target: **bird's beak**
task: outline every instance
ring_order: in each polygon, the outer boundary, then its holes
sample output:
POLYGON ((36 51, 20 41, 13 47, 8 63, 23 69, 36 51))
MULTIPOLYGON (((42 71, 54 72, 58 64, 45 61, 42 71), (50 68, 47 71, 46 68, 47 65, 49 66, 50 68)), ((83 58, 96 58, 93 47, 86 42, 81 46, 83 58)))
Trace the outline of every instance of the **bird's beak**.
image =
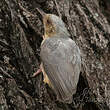
MULTIPOLYGON (((41 15, 43 19, 43 23, 45 26, 45 19, 47 15, 45 12, 38 8, 36 8, 37 10, 41 15)), ((44 36, 42 36, 43 38, 44 40, 44 36)))
POLYGON ((43 18, 46 16, 46 13, 44 12, 40 9, 36 8, 39 13, 40 13, 43 18))

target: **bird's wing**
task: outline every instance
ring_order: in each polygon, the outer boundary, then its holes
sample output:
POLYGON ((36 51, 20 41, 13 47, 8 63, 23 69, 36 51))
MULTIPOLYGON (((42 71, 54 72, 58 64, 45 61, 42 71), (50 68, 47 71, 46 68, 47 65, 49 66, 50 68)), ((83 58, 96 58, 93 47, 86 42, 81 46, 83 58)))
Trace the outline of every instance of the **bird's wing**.
POLYGON ((75 42, 68 38, 69 39, 61 39, 57 38, 55 39, 48 39, 42 44, 41 49, 41 53, 40 53, 43 64, 43 67, 52 85, 54 90, 58 97, 58 100, 63 101, 69 100, 76 91, 76 89, 79 77, 80 71, 81 60, 80 57, 80 52, 78 47, 75 43, 75 42))

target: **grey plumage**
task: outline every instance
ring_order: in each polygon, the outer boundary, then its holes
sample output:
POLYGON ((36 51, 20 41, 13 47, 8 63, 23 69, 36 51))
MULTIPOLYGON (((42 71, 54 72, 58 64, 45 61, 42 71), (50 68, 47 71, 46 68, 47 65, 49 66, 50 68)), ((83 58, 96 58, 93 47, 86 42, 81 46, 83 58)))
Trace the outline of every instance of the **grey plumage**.
POLYGON ((77 85, 79 78, 80 71, 81 67, 81 64, 80 51, 78 47, 73 40, 72 40, 68 37, 70 36, 68 31, 62 19, 57 16, 53 14, 47 14, 42 11, 38 9, 38 12, 42 15, 43 19, 44 27, 44 31, 43 42, 42 42, 40 55, 42 62, 41 68, 43 72, 44 78, 44 82, 49 84, 49 86, 53 89, 57 96, 57 99, 62 102, 71 103, 72 101, 72 95, 76 93, 77 85))
POLYGON ((51 84, 52 84, 53 89, 57 95, 58 100, 63 102, 70 103, 72 102, 72 95, 76 93, 77 84, 79 79, 80 70, 81 68, 81 64, 80 51, 78 47, 73 40, 72 40, 67 36, 61 37, 57 37, 55 36, 53 37, 48 38, 42 43, 41 48, 41 52, 40 54, 43 66, 44 69, 49 79, 51 84))

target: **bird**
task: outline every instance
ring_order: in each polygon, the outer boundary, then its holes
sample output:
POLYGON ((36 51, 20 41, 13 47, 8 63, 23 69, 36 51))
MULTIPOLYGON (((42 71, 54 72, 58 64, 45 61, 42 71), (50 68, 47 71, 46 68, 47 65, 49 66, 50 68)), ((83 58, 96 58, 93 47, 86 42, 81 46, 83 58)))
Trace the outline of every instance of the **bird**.
POLYGON ((68 104, 72 103, 73 98, 73 94, 75 94, 77 89, 77 86, 81 69, 81 56, 79 47, 76 44, 70 37, 70 35, 62 19, 54 14, 48 14, 46 13, 42 10, 37 8, 38 11, 41 15, 43 19, 44 31, 43 40, 41 44, 41 49, 40 54, 41 62, 40 69, 36 72, 33 74, 33 78, 41 72, 43 72, 44 79, 43 81, 48 84, 51 89, 55 92, 57 99, 59 102, 68 103, 68 104))

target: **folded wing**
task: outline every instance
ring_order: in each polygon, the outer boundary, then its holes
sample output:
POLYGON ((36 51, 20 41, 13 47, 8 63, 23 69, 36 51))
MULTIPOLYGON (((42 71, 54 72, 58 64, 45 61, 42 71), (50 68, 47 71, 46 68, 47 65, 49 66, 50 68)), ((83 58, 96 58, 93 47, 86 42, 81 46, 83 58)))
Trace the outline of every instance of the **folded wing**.
POLYGON ((78 46, 75 44, 76 43, 69 38, 67 39, 60 38, 62 39, 52 38, 54 39, 48 39, 42 44, 41 49, 41 58, 43 63, 43 67, 52 85, 53 89, 55 92, 59 101, 70 103, 71 103, 72 95, 75 94, 79 77, 81 66, 80 68, 81 64, 80 52, 78 46))

